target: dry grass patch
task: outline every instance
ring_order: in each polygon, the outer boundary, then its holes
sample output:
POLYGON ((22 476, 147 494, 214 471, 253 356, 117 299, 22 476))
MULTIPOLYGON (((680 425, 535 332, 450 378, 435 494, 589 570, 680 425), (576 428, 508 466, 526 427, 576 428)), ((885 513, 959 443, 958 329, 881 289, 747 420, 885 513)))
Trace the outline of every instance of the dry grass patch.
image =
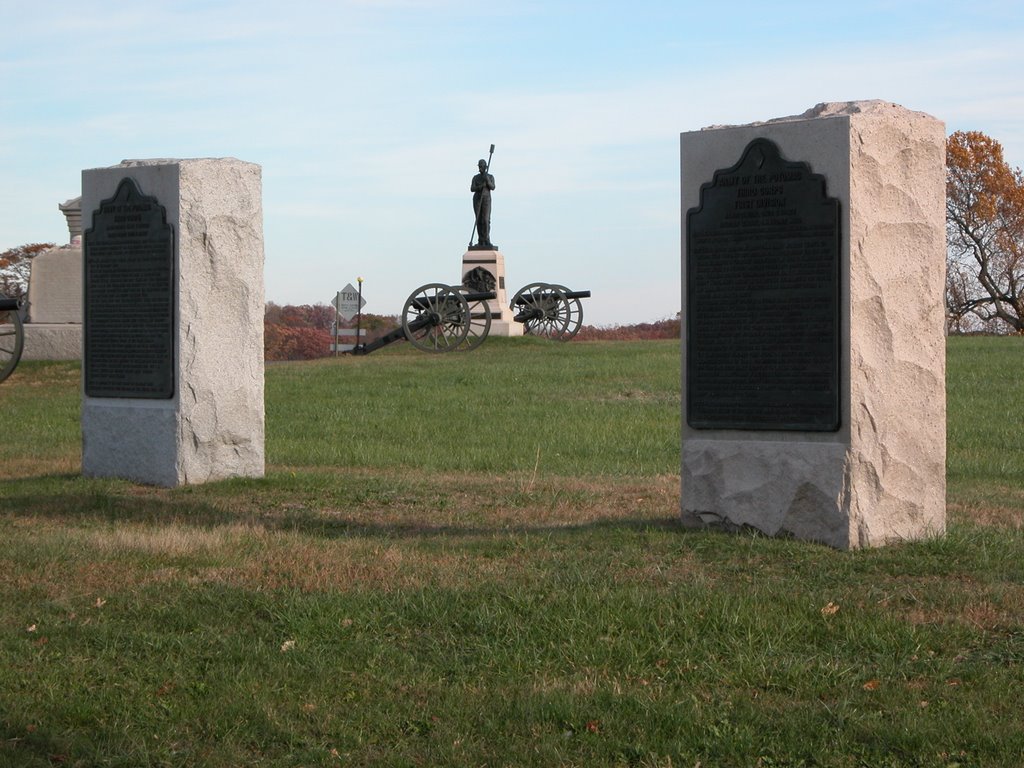
POLYGON ((92 530, 82 532, 82 542, 101 552, 120 554, 125 553, 142 553, 165 557, 181 557, 202 554, 228 554, 255 534, 254 527, 243 525, 231 525, 211 528, 205 527, 201 528, 180 524, 158 526, 145 526, 135 525, 108 529, 100 531, 92 530))
POLYGON ((658 476, 642 483, 633 478, 535 478, 526 473, 503 475, 412 473, 392 473, 336 469, 328 474, 336 479, 336 486, 351 489, 351 493, 308 493, 297 499, 295 493, 270 491, 243 491, 231 498, 230 508, 269 524, 301 519, 313 526, 319 523, 342 532, 347 526, 353 534, 361 529, 370 534, 391 535, 482 534, 516 529, 569 527, 615 521, 635 521, 674 518, 678 515, 679 479, 677 475, 658 476), (394 491, 381 490, 394 475, 394 491), (343 495, 347 501, 341 506, 331 496, 343 495))
POLYGON ((88 603, 130 590, 150 580, 148 569, 136 563, 108 560, 81 562, 63 560, 59 561, 47 560, 30 567, 8 561, 0 563, 0 590, 18 593, 39 595, 46 600, 61 603, 75 603, 84 600, 88 603))
POLYGON ((892 580, 884 588, 884 596, 875 603, 889 613, 915 625, 939 625, 958 624, 974 629, 985 631, 1019 624, 1024 613, 1024 585, 1003 583, 993 586, 980 582, 967 573, 956 577, 950 576, 892 580))
POLYGON ((960 522, 967 522, 979 525, 1019 530, 1024 527, 1024 489, 995 489, 1006 494, 1017 492, 1021 495, 1020 504, 1013 505, 993 503, 987 503, 983 501, 961 502, 950 502, 947 506, 947 512, 951 521, 960 522))
POLYGON ((424 551, 400 544, 381 546, 360 541, 350 542, 307 541, 295 536, 275 537, 266 549, 248 558, 234 569, 217 569, 217 578, 235 586, 257 591, 283 589, 296 590, 303 593, 372 590, 384 593, 425 587, 460 588, 500 578, 509 571, 506 564, 462 552, 424 551))
POLYGON ((0 461, 0 479, 7 480, 21 480, 61 475, 79 475, 81 471, 81 461, 79 455, 73 456, 44 457, 32 456, 9 456, 0 461))
MULTIPOLYGON (((122 483, 107 484, 84 508, 61 496, 7 517, 5 523, 30 552, 54 551, 55 563, 34 562, 17 588, 35 585, 55 597, 100 592, 112 594, 155 583, 218 583, 254 590, 293 589, 303 593, 369 589, 387 591, 425 587, 470 588, 481 583, 523 584, 562 555, 555 550, 535 552, 526 560, 515 546, 507 546, 521 535, 603 527, 657 525, 674 520, 678 509, 678 476, 663 476, 646 480, 611 478, 535 478, 519 474, 496 476, 335 470, 295 476, 299 491, 270 482, 220 484, 173 490, 122 483), (351 498, 353 502, 340 507, 338 498, 351 498)), ((666 572, 652 559, 647 575, 651 581, 682 579, 692 564, 676 564, 666 572)))
POLYGON ((998 597, 979 593, 978 600, 959 605, 947 607, 932 605, 910 608, 902 614, 908 622, 917 625, 961 624, 970 628, 983 631, 995 631, 1006 627, 1019 625, 1024 607, 1024 587, 1009 595, 998 597))

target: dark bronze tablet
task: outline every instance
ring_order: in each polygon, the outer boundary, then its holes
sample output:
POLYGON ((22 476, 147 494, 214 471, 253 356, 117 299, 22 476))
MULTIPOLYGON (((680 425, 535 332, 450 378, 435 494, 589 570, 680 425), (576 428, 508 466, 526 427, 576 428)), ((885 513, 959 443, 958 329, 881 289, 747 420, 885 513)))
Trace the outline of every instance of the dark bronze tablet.
POLYGON ((92 227, 84 235, 84 365, 85 392, 89 397, 166 399, 174 396, 174 241, 172 229, 166 220, 166 210, 154 197, 142 195, 132 178, 124 178, 119 184, 114 197, 103 201, 92 217, 92 227))
POLYGON ((715 172, 712 181, 701 186, 699 206, 687 212, 686 313, 686 415, 689 426, 699 429, 834 431, 840 427, 840 249, 839 200, 827 197, 824 177, 813 173, 807 163, 783 160, 777 145, 768 139, 752 140, 735 166, 715 172))

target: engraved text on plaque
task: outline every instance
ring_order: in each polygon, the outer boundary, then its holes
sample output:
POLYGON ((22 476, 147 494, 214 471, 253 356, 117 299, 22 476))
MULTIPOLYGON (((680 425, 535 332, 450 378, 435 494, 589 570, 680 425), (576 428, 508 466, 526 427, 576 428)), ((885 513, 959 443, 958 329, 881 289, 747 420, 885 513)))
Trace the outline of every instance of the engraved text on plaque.
POLYGON ((700 205, 687 213, 686 317, 687 423, 697 429, 832 431, 839 429, 840 289, 839 201, 826 195, 824 177, 812 173, 808 164, 784 161, 776 144, 764 138, 750 142, 736 166, 715 172, 713 180, 701 187, 700 205))
POLYGON ((86 396, 95 397, 142 398, 171 398, 174 394, 174 249, 172 228, 166 223, 166 210, 154 197, 144 196, 129 177, 121 181, 113 198, 102 201, 84 238, 84 383, 86 396))

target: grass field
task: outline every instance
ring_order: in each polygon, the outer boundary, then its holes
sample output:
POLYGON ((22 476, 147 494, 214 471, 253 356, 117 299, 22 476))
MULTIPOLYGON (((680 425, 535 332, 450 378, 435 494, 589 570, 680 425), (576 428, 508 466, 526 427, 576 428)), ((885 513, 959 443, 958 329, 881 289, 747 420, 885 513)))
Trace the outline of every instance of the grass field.
POLYGON ((682 531, 678 526, 679 342, 557 344, 493 338, 473 354, 436 357, 397 347, 369 357, 271 365, 267 372, 267 477, 171 490, 80 477, 78 366, 64 363, 23 363, 0 391, 0 766, 850 766, 1020 766, 1024 747, 1024 452, 1021 448, 1024 340, 978 338, 949 340, 949 533, 943 539, 848 554, 794 541, 682 531))

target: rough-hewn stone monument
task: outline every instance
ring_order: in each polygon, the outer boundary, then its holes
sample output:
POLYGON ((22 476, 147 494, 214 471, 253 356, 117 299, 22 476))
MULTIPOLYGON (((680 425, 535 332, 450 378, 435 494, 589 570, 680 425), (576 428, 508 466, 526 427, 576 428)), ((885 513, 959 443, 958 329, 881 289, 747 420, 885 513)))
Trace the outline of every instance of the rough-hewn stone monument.
POLYGON ((685 525, 737 529, 749 527, 774 535, 790 535, 843 548, 878 545, 941 534, 945 527, 944 126, 939 120, 883 101, 822 104, 802 115, 743 126, 719 127, 681 134, 684 355, 683 370, 682 518, 685 525))
POLYGON ((238 476, 258 477, 264 474, 263 259, 261 169, 256 165, 229 158, 217 159, 124 161, 118 166, 83 171, 83 227, 84 342, 82 426, 84 475, 119 477, 170 487, 238 476))

